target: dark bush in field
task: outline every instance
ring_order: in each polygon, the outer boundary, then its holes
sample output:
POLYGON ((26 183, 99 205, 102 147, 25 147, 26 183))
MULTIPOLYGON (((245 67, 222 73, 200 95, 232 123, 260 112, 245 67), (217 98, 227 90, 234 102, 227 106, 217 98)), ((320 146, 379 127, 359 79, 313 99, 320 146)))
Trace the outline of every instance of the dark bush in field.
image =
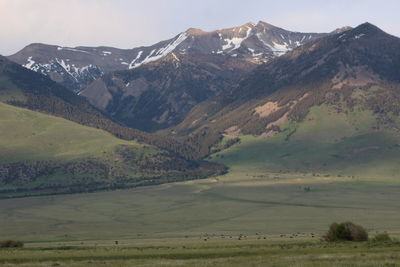
POLYGON ((24 243, 21 241, 10 240, 6 240, 4 241, 0 241, 0 248, 20 248, 24 246, 24 243))
POLYGON ((323 237, 324 240, 329 242, 346 241, 367 241, 368 239, 368 234, 364 228, 351 222, 345 222, 341 223, 332 223, 328 231, 323 237))

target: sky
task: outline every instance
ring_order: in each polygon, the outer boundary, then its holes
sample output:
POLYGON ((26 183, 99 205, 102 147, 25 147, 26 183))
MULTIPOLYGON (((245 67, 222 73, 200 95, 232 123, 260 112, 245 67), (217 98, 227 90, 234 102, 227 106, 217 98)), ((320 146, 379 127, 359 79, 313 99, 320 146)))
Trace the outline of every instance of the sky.
POLYGON ((396 36, 400 36, 400 18, 398 14, 400 7, 400 0, 289 0, 283 1, 271 0, 0 0, 0 55, 11 55, 31 43, 44 43, 65 46, 111 46, 121 48, 131 48, 144 45, 149 45, 172 37, 189 28, 198 28, 208 31, 237 26, 250 22, 257 22, 261 20, 288 30, 304 32, 329 32, 337 28, 345 26, 356 26, 367 21, 396 36))

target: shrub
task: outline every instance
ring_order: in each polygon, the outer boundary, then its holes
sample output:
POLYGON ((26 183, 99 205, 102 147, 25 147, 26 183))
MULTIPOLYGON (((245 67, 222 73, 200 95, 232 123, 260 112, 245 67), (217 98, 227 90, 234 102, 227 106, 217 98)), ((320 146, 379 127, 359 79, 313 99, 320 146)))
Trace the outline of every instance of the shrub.
POLYGON ((24 246, 24 243, 21 241, 10 240, 6 240, 4 241, 0 241, 0 248, 20 248, 24 246))
POLYGON ((385 233, 378 233, 372 240, 372 242, 381 243, 391 243, 393 240, 392 239, 387 232, 383 232, 385 233))
POLYGON ((345 222, 341 223, 332 223, 328 231, 323 237, 324 240, 329 242, 346 241, 367 241, 368 239, 368 234, 364 228, 351 222, 345 222))

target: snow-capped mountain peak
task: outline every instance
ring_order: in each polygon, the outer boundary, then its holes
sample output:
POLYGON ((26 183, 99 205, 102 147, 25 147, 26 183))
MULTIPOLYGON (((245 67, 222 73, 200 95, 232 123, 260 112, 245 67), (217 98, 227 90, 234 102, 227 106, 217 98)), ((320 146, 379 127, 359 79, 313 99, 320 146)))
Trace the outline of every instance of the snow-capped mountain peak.
POLYGON ((73 48, 41 44, 32 44, 8 58, 27 68, 41 73, 77 92, 81 90, 104 73, 120 70, 134 69, 148 63, 156 61, 172 53, 186 55, 219 55, 243 59, 255 63, 265 62, 273 57, 282 55, 288 51, 327 34, 290 32, 262 21, 257 23, 249 22, 241 26, 207 32, 200 29, 192 28, 175 36, 174 38, 160 42, 150 46, 130 49, 120 49, 109 47, 77 47, 73 48))

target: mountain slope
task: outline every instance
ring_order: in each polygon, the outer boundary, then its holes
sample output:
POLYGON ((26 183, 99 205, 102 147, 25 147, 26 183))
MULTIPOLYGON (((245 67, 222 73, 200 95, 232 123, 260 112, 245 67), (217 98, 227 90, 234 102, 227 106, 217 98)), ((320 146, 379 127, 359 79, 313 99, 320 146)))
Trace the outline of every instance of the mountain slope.
POLYGON ((119 139, 104 131, 85 126, 60 118, 5 104, 0 102, 0 197, 77 192, 84 192, 100 190, 132 187, 199 178, 212 173, 207 169, 206 165, 202 166, 181 159, 166 151, 150 145, 140 144, 134 141, 126 141, 119 139))
POLYGON ((253 69, 255 64, 227 56, 214 55, 204 56, 191 56, 172 53, 159 61, 149 63, 133 70, 113 72, 105 75, 94 82, 81 92, 80 96, 85 96, 91 103, 125 125, 147 131, 152 131, 173 126, 179 123, 195 105, 225 91, 237 82, 241 76, 253 69))
POLYGON ((159 50, 161 54, 153 51, 155 56, 147 57, 141 61, 143 51, 139 51, 130 71, 118 71, 107 74, 93 82, 85 89, 79 93, 84 96, 94 105, 125 125, 147 131, 153 131, 173 126, 181 122, 190 110, 197 104, 222 93, 235 85, 240 78, 257 66, 257 64, 283 54, 292 49, 327 34, 309 34, 290 32, 260 21, 258 24, 249 23, 239 27, 210 32, 206 32, 196 29, 190 29, 181 35, 166 48, 159 50))
POLYGON ((72 48, 41 44, 32 44, 13 55, 9 56, 9 59, 30 69, 48 76, 55 81, 76 92, 80 91, 97 78, 101 77, 105 73, 120 70, 133 69, 147 63, 156 61, 172 53, 191 55, 209 55, 213 54, 224 55, 241 58, 253 62, 262 62, 274 56, 282 54, 300 45, 325 35, 314 33, 300 33, 287 31, 264 22, 259 22, 258 24, 248 23, 243 26, 208 32, 197 29, 190 29, 172 38, 147 47, 141 47, 130 49, 120 49, 108 47, 80 47, 72 48))
POLYGON ((85 98, 78 96, 44 76, 22 67, 0 56, 0 102, 8 104, 1 104, 0 111, 1 115, 0 183, 0 191, 23 192, 30 194, 32 190, 43 190, 71 192, 125 187, 203 177, 225 171, 223 166, 196 160, 196 152, 190 146, 175 139, 148 134, 137 130, 123 127, 110 120, 89 104, 85 98), (116 136, 135 141, 123 141, 95 128, 107 130, 116 136), (44 115, 36 111, 49 114, 44 115), (157 143, 159 147, 152 145, 157 143))
POLYGON ((0 76, 1 86, 0 99, 8 103, 61 117, 85 125, 105 130, 120 138, 128 140, 135 140, 164 148, 180 156, 190 159, 199 158, 199 151, 194 147, 189 144, 181 142, 175 138, 163 137, 146 133, 135 129, 124 127, 108 118, 104 114, 94 107, 83 97, 81 97, 67 90, 62 86, 52 81, 45 76, 39 74, 22 67, 17 64, 10 61, 3 57, 0 57, 0 76))
MULTIPOLYGON (((336 169, 346 163, 349 169, 353 165, 377 161, 378 157, 390 159, 398 155, 397 144, 399 140, 399 110, 398 105, 400 98, 400 39, 385 33, 367 22, 354 29, 316 40, 296 49, 257 68, 228 93, 201 104, 193 109, 190 115, 181 124, 169 131, 181 135, 201 136, 206 131, 213 134, 215 138, 198 141, 209 147, 218 142, 221 135, 225 134, 226 138, 231 139, 245 135, 254 135, 263 140, 275 140, 276 144, 265 147, 265 153, 272 155, 279 150, 281 157, 292 157, 297 164, 285 164, 285 159, 279 158, 281 166, 273 169, 310 170, 315 166, 320 170, 336 169), (302 153, 307 150, 315 151, 311 155, 316 155, 306 160, 302 153), (302 148, 295 153, 280 150, 286 146, 290 149, 302 148)), ((392 159, 391 169, 395 171, 396 165, 392 159)), ((259 157, 265 163, 266 157, 259 157)))
POLYGON ((237 27, 207 32, 192 28, 170 39, 150 46, 124 50, 105 47, 84 47, 70 48, 39 44, 32 44, 8 58, 27 68, 48 76, 53 80, 86 97, 92 104, 115 120, 128 126, 151 132, 173 126, 181 122, 189 111, 197 104, 222 93, 236 84, 239 79, 259 64, 327 34, 291 32, 260 21, 258 24, 250 23, 237 27))

